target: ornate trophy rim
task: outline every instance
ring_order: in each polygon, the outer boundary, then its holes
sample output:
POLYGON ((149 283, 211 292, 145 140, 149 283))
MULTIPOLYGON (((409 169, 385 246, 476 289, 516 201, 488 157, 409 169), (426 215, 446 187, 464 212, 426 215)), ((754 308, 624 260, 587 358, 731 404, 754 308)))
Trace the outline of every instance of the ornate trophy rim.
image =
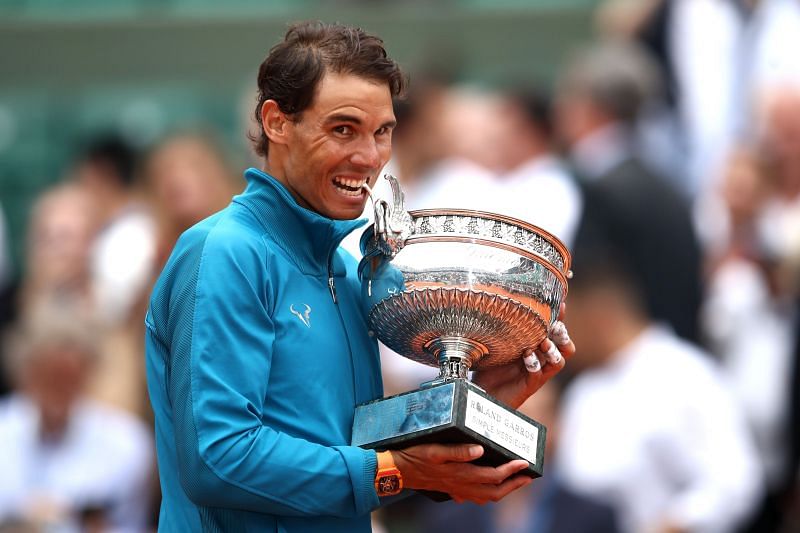
MULTIPOLYGON (((562 270, 553 265, 554 269, 563 277, 572 278, 570 269, 572 258, 568 249, 561 239, 550 232, 529 222, 510 216, 488 211, 458 208, 429 208, 407 211, 413 219, 426 216, 469 216, 500 221, 515 225, 542 237, 555 247, 563 259, 564 265, 562 270)), ((504 241, 481 238, 464 237, 465 239, 478 241, 483 240, 485 244, 498 244, 504 241)), ((413 242, 421 242, 429 237, 413 234, 408 239, 409 244, 413 242)), ((507 243, 508 247, 520 249, 519 245, 507 243)), ((523 249, 526 255, 536 255, 523 249)), ((452 236, 448 236, 448 240, 454 240, 452 236)))

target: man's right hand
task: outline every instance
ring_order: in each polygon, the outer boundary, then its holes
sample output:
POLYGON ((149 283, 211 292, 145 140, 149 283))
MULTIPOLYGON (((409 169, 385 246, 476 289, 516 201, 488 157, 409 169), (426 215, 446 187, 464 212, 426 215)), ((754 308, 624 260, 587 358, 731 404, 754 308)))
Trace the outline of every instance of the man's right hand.
POLYGON ((474 465, 470 463, 483 455, 483 449, 480 445, 470 444, 449 445, 433 444, 424 444, 390 452, 397 467, 401 472, 405 488, 443 492, 448 494, 457 502, 469 501, 480 504, 498 501, 513 491, 529 484, 533 480, 525 475, 514 475, 527 468, 528 464, 525 460, 514 460, 496 467, 474 465))

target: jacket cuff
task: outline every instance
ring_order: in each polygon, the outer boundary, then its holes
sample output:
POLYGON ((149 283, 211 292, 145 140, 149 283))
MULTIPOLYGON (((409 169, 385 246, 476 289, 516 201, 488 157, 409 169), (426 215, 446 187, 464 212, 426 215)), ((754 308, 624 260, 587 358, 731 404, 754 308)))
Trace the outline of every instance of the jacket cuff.
POLYGON ((344 458, 349 472, 353 488, 356 515, 363 515, 371 512, 380 506, 380 502, 374 487, 374 482, 377 469, 377 453, 373 450, 368 450, 353 446, 337 447, 344 458))

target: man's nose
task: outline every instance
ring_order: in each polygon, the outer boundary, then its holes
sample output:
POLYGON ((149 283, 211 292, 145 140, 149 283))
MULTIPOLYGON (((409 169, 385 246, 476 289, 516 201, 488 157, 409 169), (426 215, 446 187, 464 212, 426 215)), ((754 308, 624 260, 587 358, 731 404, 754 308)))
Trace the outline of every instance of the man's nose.
POLYGON ((351 162, 356 165, 368 168, 375 168, 381 165, 381 155, 376 139, 370 138, 361 141, 351 157, 351 162))

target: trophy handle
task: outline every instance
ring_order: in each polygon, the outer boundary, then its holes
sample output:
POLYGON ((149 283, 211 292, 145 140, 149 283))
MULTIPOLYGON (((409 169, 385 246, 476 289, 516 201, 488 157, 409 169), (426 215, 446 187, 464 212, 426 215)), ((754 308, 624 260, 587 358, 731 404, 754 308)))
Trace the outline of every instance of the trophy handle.
MULTIPOLYGON (((363 256, 358 268, 358 276, 363 282, 367 276, 367 270, 374 274, 379 265, 387 262, 394 258, 405 245, 406 241, 413 233, 413 219, 405 209, 404 202, 404 194, 398 180, 392 175, 384 174, 383 178, 389 181, 392 193, 391 204, 385 200, 374 196, 371 188, 366 184, 362 187, 366 190, 373 207, 374 217, 374 224, 364 232, 360 240, 360 246, 363 256)), ((368 293, 371 297, 371 279, 368 279, 368 293)))
POLYGON ((404 200, 404 194, 398 180, 389 173, 382 176, 390 183, 392 194, 391 204, 385 200, 374 198, 370 189, 366 188, 372 202, 375 220, 373 227, 373 233, 377 246, 382 253, 393 258, 405 245, 406 240, 413 234, 413 219, 405 209, 404 200))

